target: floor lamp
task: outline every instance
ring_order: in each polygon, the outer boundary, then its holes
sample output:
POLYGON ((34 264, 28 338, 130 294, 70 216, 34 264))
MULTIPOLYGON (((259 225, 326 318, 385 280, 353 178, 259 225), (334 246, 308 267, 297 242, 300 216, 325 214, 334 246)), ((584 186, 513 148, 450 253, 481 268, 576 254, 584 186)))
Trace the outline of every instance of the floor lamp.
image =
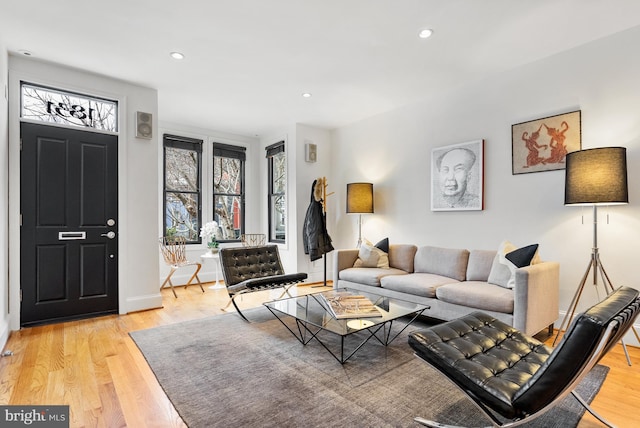
MULTIPOLYGON (((626 149, 622 147, 607 147, 570 152, 566 156, 565 193, 565 205, 593 206, 593 244, 590 262, 574 295, 569 308, 563 319, 553 344, 554 346, 561 332, 573 317, 590 272, 593 274, 593 284, 598 294, 598 275, 600 275, 606 295, 610 294, 614 289, 610 279, 603 266, 600 257, 597 240, 597 209, 599 205, 615 205, 628 203, 626 149)), ((632 365, 625 345, 623 340, 622 342, 628 365, 632 365)), ((639 342, 638 333, 632 328, 639 342)))
POLYGON ((362 214, 374 213, 373 192, 373 183, 349 183, 347 186, 347 195, 346 212, 349 214, 358 214, 358 237, 357 248, 360 248, 362 241, 362 214))

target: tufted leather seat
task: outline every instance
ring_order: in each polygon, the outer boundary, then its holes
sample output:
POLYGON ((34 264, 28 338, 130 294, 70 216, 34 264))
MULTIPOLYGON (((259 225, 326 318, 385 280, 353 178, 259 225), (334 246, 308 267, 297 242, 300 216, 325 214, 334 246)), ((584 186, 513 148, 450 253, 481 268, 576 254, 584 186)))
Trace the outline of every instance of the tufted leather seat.
POLYGON ((222 248, 219 253, 221 268, 227 290, 233 304, 240 315, 247 320, 236 304, 235 297, 243 293, 262 290, 286 287, 304 281, 307 277, 307 273, 299 273, 285 274, 280 259, 277 245, 267 245, 267 246, 222 248))
MULTIPOLYGON (((575 319, 556 348, 551 348, 504 323, 482 312, 476 312, 455 320, 410 333, 409 343, 417 355, 444 374, 466 393, 498 426, 503 424, 492 412, 512 421, 524 421, 541 414, 566 395, 573 392, 575 386, 611 347, 617 343, 631 326, 638 315, 640 304, 637 289, 622 287, 612 293, 603 301, 589 309, 575 319)), ((443 426, 417 417, 418 422, 431 426, 443 426)))

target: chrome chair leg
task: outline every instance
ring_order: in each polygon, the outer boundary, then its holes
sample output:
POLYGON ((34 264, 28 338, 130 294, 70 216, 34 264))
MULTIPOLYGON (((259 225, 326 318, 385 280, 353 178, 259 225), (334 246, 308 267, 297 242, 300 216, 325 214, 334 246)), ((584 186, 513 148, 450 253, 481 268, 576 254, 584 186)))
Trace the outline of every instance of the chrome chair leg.
POLYGON ((615 428, 615 425, 614 425, 609 422, 603 417, 596 412, 575 390, 571 392, 571 393, 578 402, 590 413, 597 419, 605 425, 610 428, 615 428))

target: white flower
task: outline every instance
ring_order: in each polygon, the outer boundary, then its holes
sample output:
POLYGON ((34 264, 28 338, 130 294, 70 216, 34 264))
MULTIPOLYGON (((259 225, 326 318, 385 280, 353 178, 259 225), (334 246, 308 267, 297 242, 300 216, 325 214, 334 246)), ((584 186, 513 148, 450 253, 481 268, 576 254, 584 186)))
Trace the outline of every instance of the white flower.
POLYGON ((218 227, 218 223, 215 221, 211 221, 209 222, 208 222, 201 228, 200 233, 200 237, 204 238, 206 242, 214 241, 217 236, 218 227))

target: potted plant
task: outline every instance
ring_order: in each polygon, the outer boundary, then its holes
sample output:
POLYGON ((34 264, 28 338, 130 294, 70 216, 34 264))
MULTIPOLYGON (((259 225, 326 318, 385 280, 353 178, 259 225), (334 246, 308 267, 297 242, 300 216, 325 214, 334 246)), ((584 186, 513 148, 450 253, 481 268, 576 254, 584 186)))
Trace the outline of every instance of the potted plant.
POLYGON ((210 221, 203 226, 200 231, 200 235, 206 243, 211 253, 217 253, 218 251, 219 243, 216 238, 218 229, 218 223, 215 221, 210 221))

